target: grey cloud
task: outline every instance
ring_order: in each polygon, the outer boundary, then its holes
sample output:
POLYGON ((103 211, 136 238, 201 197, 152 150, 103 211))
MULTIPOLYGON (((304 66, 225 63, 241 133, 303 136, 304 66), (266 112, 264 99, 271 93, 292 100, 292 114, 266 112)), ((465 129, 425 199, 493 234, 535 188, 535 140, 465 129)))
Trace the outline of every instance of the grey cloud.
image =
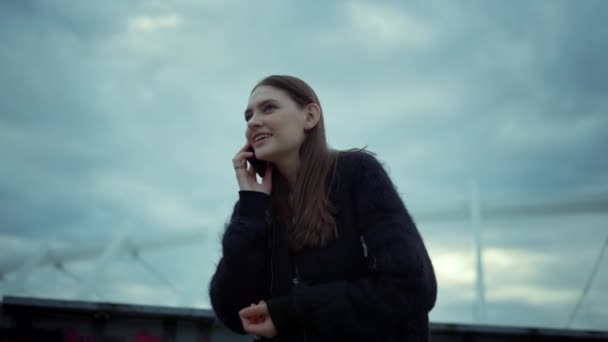
POLYGON ((62 0, 50 2, 36 0, 23 2, 8 2, 3 4, 5 18, 12 18, 12 24, 26 24, 23 22, 29 22, 27 26, 36 31, 43 32, 50 29, 69 33, 74 35, 84 42, 101 39, 115 33, 120 30, 124 24, 124 19, 130 13, 142 8, 143 3, 139 1, 133 1, 126 3, 107 2, 91 4, 77 3, 62 0))

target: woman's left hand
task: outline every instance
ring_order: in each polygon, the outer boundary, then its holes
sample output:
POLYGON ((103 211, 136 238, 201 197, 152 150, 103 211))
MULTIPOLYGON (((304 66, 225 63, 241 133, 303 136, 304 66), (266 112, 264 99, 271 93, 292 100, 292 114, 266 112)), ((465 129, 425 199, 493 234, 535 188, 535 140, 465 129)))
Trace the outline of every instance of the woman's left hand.
POLYGON ((264 301, 260 301, 258 304, 254 304, 239 311, 239 315, 244 329, 246 333, 269 338, 276 337, 277 332, 269 313, 267 305, 264 301))

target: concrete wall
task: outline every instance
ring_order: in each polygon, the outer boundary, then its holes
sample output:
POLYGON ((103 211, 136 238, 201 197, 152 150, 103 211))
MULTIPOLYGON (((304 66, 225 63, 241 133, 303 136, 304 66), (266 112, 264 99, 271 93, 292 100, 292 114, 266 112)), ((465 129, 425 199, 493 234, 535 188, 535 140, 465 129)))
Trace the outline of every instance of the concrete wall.
MULTIPOLYGON (((3 297, 0 313, 0 342, 40 341, 83 342, 158 342, 241 341, 252 341, 251 337, 233 334, 217 323, 212 310, 160 307, 136 305, 41 299, 18 297, 3 297)), ((608 341, 608 332, 577 331, 465 325, 433 323, 431 326, 433 342, 471 341, 608 341)))

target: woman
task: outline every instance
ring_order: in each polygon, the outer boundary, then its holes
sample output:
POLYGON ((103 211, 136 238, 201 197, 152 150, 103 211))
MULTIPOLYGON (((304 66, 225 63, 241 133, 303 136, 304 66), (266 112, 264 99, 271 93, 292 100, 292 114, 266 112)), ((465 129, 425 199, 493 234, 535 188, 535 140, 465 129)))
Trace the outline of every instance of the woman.
POLYGON ((314 91, 303 80, 290 76, 270 76, 258 83, 250 95, 245 117, 247 124, 245 145, 234 157, 233 164, 240 189, 239 198, 222 240, 223 254, 210 285, 211 302, 218 318, 231 330, 277 341, 424 341, 429 339, 428 315, 436 300, 436 281, 432 264, 420 235, 387 174, 373 155, 362 150, 336 151, 327 148, 321 105, 314 91), (247 160, 256 158, 267 163, 263 177, 257 182, 255 170, 247 160))

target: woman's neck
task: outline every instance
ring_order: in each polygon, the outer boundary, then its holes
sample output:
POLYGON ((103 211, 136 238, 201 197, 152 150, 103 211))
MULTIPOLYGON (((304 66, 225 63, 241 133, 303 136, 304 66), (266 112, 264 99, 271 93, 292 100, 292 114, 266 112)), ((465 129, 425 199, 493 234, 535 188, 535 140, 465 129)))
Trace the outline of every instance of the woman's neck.
POLYGON ((296 155, 289 158, 284 158, 279 161, 274 163, 275 166, 282 176, 286 179, 290 189, 290 193, 294 189, 296 181, 299 168, 299 157, 300 156, 296 155))

